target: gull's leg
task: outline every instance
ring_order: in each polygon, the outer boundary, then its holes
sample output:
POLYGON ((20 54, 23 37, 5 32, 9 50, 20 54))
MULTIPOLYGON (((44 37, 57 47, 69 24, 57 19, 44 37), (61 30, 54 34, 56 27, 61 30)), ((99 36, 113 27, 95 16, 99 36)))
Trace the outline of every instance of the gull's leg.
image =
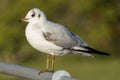
POLYGON ((50 56, 51 55, 47 54, 46 66, 46 70, 50 71, 49 70, 49 68, 50 56))
POLYGON ((45 70, 41 70, 39 73, 39 75, 44 72, 51 72, 49 69, 50 56, 51 55, 47 54, 46 67, 46 69, 45 70))
POLYGON ((52 61, 51 72, 54 72, 55 60, 55 55, 52 55, 52 61))

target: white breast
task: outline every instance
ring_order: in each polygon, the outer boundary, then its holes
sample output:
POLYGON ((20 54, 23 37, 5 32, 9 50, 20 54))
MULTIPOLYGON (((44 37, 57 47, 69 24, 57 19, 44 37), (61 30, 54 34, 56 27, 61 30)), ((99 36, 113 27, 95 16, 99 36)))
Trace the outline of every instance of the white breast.
POLYGON ((34 24, 28 24, 25 31, 26 37, 28 41, 31 45, 31 46, 41 52, 47 53, 50 54, 59 54, 57 55, 61 54, 61 52, 62 48, 58 46, 53 43, 46 40, 43 35, 42 27, 38 26, 34 24))

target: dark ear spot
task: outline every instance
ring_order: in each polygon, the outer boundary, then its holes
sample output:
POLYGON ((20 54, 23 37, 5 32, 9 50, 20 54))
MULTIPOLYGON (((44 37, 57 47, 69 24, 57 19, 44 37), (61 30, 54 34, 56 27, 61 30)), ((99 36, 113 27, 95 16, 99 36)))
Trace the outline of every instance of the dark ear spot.
POLYGON ((39 13, 38 17, 40 18, 41 15, 39 13))

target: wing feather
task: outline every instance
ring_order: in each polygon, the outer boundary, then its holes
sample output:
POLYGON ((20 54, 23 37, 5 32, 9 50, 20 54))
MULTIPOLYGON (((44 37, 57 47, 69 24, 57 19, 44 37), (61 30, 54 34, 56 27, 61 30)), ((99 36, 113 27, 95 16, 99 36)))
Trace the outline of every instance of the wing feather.
POLYGON ((48 28, 44 29, 47 30, 43 33, 45 38, 45 39, 52 42, 58 46, 65 48, 71 48, 75 46, 84 45, 82 46, 87 46, 87 44, 79 37, 73 33, 68 30, 67 28, 62 25, 53 23, 48 23, 51 25, 46 27, 48 28), (49 32, 49 36, 48 34, 49 32), (45 37, 46 36, 48 37, 45 37))

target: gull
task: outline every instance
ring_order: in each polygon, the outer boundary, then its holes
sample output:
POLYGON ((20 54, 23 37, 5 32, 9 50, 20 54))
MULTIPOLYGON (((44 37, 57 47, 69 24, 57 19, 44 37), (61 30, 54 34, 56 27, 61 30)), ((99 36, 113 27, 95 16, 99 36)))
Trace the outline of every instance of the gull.
POLYGON ((25 34, 28 42, 29 42, 32 47, 41 52, 46 53, 47 53, 46 68, 46 69, 39 72, 53 72, 54 70, 55 56, 62 56, 68 54, 80 54, 84 56, 93 57, 91 54, 93 53, 94 54, 109 55, 108 53, 102 52, 98 50, 96 50, 88 46, 88 44, 81 38, 77 35, 73 33, 69 30, 63 25, 56 23, 53 22, 47 19, 47 18, 43 11, 37 8, 34 8, 30 10, 25 17, 25 18, 20 19, 21 22, 28 22, 27 26, 25 30, 25 34), (50 57, 52 58, 51 62, 51 66, 50 68, 49 62, 50 64, 50 57))

